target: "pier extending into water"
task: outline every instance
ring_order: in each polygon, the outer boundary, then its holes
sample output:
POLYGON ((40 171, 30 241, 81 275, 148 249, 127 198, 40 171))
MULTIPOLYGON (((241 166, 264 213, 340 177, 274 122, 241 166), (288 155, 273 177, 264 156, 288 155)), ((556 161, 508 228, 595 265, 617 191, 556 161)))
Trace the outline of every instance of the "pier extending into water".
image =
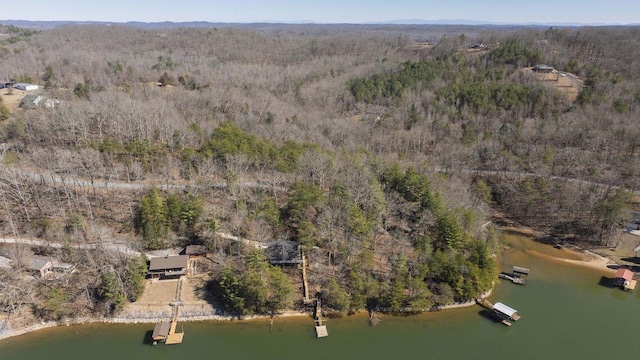
POLYGON ((314 316, 316 335, 319 338, 328 337, 328 333, 326 325, 326 320, 322 318, 321 302, 320 299, 316 299, 315 303, 314 316))
POLYGON ((513 266, 512 273, 502 272, 499 274, 499 278, 511 281, 512 283, 520 285, 524 285, 528 276, 530 271, 529 269, 517 266, 513 266))
POLYGON ((179 309, 183 304, 181 299, 182 281, 182 276, 178 281, 176 291, 176 297, 170 304, 172 311, 171 319, 169 322, 165 321, 156 324, 152 336, 153 344, 156 345, 159 341, 163 341, 167 344, 179 344, 183 342, 184 332, 177 333, 176 331, 179 313, 179 309))

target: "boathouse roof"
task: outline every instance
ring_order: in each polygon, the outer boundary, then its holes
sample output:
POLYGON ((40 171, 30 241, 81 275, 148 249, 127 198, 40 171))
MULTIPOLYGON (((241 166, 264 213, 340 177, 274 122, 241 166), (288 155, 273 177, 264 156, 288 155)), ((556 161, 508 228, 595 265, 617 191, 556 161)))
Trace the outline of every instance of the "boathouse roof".
POLYGON ((169 333, 171 325, 169 322, 160 322, 155 325, 154 330, 152 335, 152 339, 156 340, 163 339, 167 337, 169 333))
POLYGON ((498 302, 494 304, 494 310, 495 310, 511 318, 518 311, 502 303, 498 302))
POLYGON ((152 271, 156 270, 177 269, 187 268, 189 256, 185 255, 177 255, 175 256, 155 257, 150 259, 150 263, 149 270, 152 271))
POLYGON ((517 266, 513 266, 513 271, 514 273, 518 273, 528 275, 530 271, 529 269, 517 266))
POLYGON ((625 280, 631 281, 633 279, 634 273, 631 271, 630 270, 621 268, 617 270, 615 278, 621 278, 625 280))

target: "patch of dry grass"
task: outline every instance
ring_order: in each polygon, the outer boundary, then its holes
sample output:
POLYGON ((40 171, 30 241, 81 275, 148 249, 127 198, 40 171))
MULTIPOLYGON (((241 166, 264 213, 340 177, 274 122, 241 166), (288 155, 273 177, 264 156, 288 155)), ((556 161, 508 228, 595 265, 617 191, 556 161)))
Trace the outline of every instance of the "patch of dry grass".
POLYGON ((17 109, 20 102, 28 92, 22 90, 14 89, 11 92, 7 89, 0 89, 0 96, 2 99, 5 106, 13 113, 17 109))
POLYGON ((567 96, 570 101, 575 101, 584 84, 583 80, 579 77, 573 74, 567 72, 563 72, 555 70, 549 73, 534 73, 531 66, 520 70, 525 75, 533 77, 547 86, 555 88, 567 96))

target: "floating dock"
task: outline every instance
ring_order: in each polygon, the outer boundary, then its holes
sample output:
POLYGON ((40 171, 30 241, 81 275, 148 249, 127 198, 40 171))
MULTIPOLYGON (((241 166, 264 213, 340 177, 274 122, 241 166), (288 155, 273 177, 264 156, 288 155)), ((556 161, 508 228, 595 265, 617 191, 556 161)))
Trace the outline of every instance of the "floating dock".
POLYGON ((315 328, 316 330, 316 336, 319 337, 317 338, 328 337, 328 333, 326 325, 325 324, 324 326, 320 320, 316 320, 316 324, 315 328))
POLYGON ((321 311, 321 303, 319 299, 317 299, 315 304, 314 317, 315 327, 317 339, 318 338, 328 337, 328 331, 326 325, 326 320, 322 318, 321 311))
POLYGON ((517 266, 513 266, 512 273, 502 272, 499 274, 499 278, 508 280, 515 284, 524 285, 528 276, 530 271, 529 269, 517 266))
POLYGON ((515 266, 513 266, 512 271, 513 269, 513 273, 521 276, 523 275, 528 277, 530 270, 526 268, 515 266))
POLYGON ((625 283, 623 285, 623 289, 627 291, 632 291, 635 289, 637 282, 636 280, 630 280, 629 282, 625 281, 625 283))
POLYGON ((498 302, 495 305, 483 298, 476 299, 475 301, 480 305, 491 311, 492 311, 493 316, 507 326, 511 326, 512 322, 518 321, 520 318, 516 310, 502 303, 498 302))
POLYGON ((511 274, 505 273, 503 272, 499 274, 499 278, 508 280, 514 283, 515 284, 524 285, 525 283, 525 279, 514 276, 511 274))

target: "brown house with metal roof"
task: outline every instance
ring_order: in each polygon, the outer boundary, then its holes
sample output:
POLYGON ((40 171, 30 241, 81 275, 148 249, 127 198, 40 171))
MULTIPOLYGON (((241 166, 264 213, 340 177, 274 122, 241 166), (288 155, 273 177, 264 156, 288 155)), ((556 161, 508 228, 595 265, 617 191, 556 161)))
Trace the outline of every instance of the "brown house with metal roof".
POLYGON ((42 256, 36 255, 32 255, 25 258, 24 261, 25 267, 35 275, 41 278, 43 278, 52 273, 71 273, 75 271, 75 266, 72 264, 65 263, 58 260, 52 257, 42 256))
POLYGON ((25 264, 26 268, 37 275, 41 278, 45 277, 48 274, 52 271, 53 265, 53 259, 49 257, 34 255, 25 259, 25 264))
POLYGON ((152 277, 170 277, 186 275, 188 267, 189 259, 189 255, 173 255, 175 256, 156 257, 150 258, 149 275, 152 277))

